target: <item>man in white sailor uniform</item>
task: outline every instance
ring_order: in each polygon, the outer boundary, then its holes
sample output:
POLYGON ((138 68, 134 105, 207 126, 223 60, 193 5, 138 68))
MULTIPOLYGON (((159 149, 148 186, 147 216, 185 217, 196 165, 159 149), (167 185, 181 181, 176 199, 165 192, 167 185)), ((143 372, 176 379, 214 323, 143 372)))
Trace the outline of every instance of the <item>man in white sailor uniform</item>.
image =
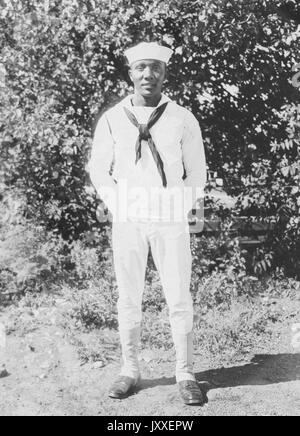
POLYGON ((135 91, 105 113, 99 120, 95 133, 90 162, 88 167, 93 185, 113 216, 112 237, 114 264, 119 294, 118 305, 119 330, 122 349, 123 366, 119 375, 112 385, 109 394, 111 398, 125 398, 135 390, 141 378, 138 357, 142 315, 142 301, 149 247, 159 274, 168 306, 173 339, 176 351, 176 379, 182 399, 185 404, 203 404, 205 399, 195 378, 193 370, 193 304, 190 288, 192 259, 191 255, 188 213, 202 195, 206 181, 206 159, 199 123, 190 111, 180 106, 161 92, 166 76, 166 67, 174 51, 154 43, 142 43, 124 52, 129 64, 129 75, 135 91))

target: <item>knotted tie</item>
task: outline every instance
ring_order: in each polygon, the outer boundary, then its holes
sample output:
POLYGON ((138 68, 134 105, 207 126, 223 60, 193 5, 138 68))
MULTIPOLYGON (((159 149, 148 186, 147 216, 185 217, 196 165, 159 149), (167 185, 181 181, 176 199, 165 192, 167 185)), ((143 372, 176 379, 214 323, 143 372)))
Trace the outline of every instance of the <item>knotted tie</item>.
POLYGON ((153 127, 163 114, 169 102, 167 102, 156 109, 151 115, 149 120, 147 124, 139 124, 134 114, 124 107, 124 109, 128 117, 132 124, 138 128, 139 132, 139 136, 136 143, 136 165, 141 158, 142 144, 142 140, 147 141, 156 164, 160 175, 162 179, 163 186, 166 187, 167 185, 167 181, 166 176, 164 170, 164 165, 162 160, 153 140, 151 135, 150 130, 153 127))

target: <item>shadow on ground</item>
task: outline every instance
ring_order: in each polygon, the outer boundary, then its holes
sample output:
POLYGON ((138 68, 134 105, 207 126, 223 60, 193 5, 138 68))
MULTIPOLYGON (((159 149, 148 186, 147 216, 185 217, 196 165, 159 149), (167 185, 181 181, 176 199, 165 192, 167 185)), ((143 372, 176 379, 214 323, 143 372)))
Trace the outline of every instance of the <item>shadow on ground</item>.
MULTIPOLYGON (((210 390, 224 388, 243 386, 275 384, 300 380, 300 354, 280 354, 278 355, 256 355, 249 364, 234 367, 214 369, 202 372, 196 374, 196 378, 207 392, 210 390)), ((168 378, 164 377, 159 379, 143 380, 141 386, 141 390, 149 389, 158 386, 172 385, 176 383, 175 378, 168 378)))

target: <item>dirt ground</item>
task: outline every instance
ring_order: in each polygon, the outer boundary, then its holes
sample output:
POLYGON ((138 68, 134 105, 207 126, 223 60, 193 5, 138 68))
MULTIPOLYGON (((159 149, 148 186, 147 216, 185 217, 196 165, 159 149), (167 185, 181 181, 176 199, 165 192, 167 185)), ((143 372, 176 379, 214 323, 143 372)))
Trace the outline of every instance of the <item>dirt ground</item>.
MULTIPOLYGON (((191 407, 182 405, 177 390, 174 377, 174 359, 162 354, 159 360, 149 358, 141 361, 143 379, 140 390, 133 396, 125 400, 112 400, 107 397, 107 392, 113 379, 118 373, 119 365, 117 361, 104 367, 97 363, 82 365, 75 347, 70 342, 56 317, 49 314, 47 323, 40 323, 38 328, 27 328, 26 332, 14 332, 7 336, 6 344, 2 343, 0 363, 5 365, 8 375, 0 379, 0 416, 7 416, 132 416, 217 416, 300 415, 300 356, 291 346, 291 325, 281 325, 277 333, 278 340, 263 349, 257 349, 244 361, 230 367, 219 367, 212 362, 201 361, 200 356, 196 356, 196 368, 197 378, 207 392, 209 403, 203 407, 191 407)), ((5 326, 8 321, 5 311, 0 317, 0 323, 5 326)))

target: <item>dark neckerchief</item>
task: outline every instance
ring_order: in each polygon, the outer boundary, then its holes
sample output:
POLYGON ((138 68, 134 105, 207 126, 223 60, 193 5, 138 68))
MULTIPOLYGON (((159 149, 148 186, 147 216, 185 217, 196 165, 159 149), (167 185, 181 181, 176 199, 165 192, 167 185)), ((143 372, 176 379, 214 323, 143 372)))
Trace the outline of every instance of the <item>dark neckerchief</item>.
POLYGON ((126 114, 128 118, 134 126, 138 128, 139 134, 136 144, 136 160, 136 165, 141 158, 142 140, 147 141, 158 169, 160 175, 162 179, 163 186, 167 188, 167 181, 166 176, 164 170, 164 165, 159 153, 153 140, 151 135, 150 130, 153 127, 163 114, 169 102, 166 102, 154 110, 154 111, 151 115, 147 124, 140 124, 137 120, 134 114, 125 107, 124 108, 126 114))

